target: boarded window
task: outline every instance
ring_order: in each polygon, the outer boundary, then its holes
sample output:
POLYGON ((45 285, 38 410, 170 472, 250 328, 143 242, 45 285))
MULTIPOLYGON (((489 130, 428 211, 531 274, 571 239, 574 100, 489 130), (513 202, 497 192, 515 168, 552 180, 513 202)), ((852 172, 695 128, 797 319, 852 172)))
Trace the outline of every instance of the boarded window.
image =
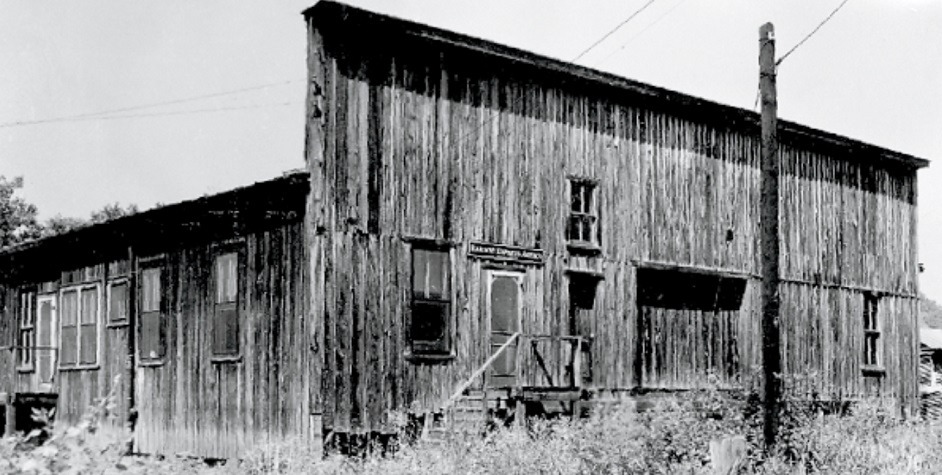
POLYGON ((879 297, 871 293, 864 293, 863 319, 864 337, 863 360, 864 366, 873 367, 880 367, 882 364, 882 348, 880 344, 881 331, 879 309, 879 297))
POLYGON ((412 248, 412 293, 410 334, 413 354, 446 354, 450 352, 451 314, 450 281, 451 277, 450 254, 447 249, 412 248))
POLYGON ((60 367, 93 366, 98 364, 99 327, 101 310, 99 304, 100 294, 98 285, 92 285, 79 288, 72 288, 63 290, 61 297, 62 312, 60 334, 60 352, 59 363, 60 367))
POLYGON ((140 290, 141 296, 141 301, 139 351, 139 360, 144 361, 157 361, 163 358, 165 351, 165 336, 162 312, 162 283, 161 278, 162 272, 160 267, 151 267, 142 269, 140 290))
POLYGON ((228 252, 215 257, 215 306, 213 326, 213 356, 237 356, 240 350, 239 341, 238 301, 239 291, 239 254, 235 252, 228 252))
POLYGON ((599 217, 595 183, 589 180, 573 179, 570 183, 570 212, 567 227, 567 238, 570 242, 595 246, 599 245, 599 238, 598 227, 599 217))
POLYGON ((21 292, 18 313, 19 332, 17 346, 17 353, 18 369, 21 371, 32 371, 34 367, 35 325, 35 292, 21 292))
POLYGON ((124 280, 111 283, 109 289, 108 312, 108 322, 112 324, 117 324, 126 323, 128 318, 128 286, 127 281, 124 280))

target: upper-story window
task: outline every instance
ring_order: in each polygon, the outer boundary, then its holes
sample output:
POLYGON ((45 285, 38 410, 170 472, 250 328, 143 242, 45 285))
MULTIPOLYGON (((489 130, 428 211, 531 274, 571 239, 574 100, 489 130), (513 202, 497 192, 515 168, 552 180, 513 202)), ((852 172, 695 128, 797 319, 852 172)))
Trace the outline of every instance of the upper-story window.
POLYGON ((213 328, 213 356, 231 357, 238 356, 240 351, 239 336, 238 304, 239 300, 239 252, 232 251, 218 254, 215 259, 215 298, 213 328))
POLYGON ((882 347, 880 343, 881 334, 881 330, 879 308, 879 296, 872 293, 865 293, 863 305, 863 363, 864 367, 877 368, 881 367, 883 362, 882 347))
POLYGON ((597 191, 597 183, 593 180, 574 178, 569 180, 570 188, 570 211, 567 226, 567 240, 572 244, 595 248, 599 246, 599 211, 597 191))
POLYGON ((413 355, 447 355, 451 350, 451 266, 449 249, 435 248, 412 247, 412 287, 410 337, 413 355))

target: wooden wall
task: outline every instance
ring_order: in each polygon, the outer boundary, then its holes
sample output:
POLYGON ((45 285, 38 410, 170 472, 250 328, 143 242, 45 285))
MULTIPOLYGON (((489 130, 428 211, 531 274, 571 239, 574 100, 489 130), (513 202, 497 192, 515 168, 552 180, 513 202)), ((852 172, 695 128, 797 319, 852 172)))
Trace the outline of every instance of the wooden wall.
MULTIPOLYGON (((643 97, 526 64, 390 30, 387 46, 363 39, 356 18, 341 26, 309 16, 309 68, 307 158, 313 185, 309 221, 320 232, 311 245, 324 262, 315 272, 324 279, 324 302, 315 312, 325 321, 324 427, 339 431, 385 430, 388 410, 433 409, 487 357, 481 262, 467 256, 468 242, 485 242, 544 249, 544 265, 526 268, 527 313, 523 331, 564 334, 568 316, 567 269, 587 270, 603 275, 596 297, 592 350, 593 387, 608 390, 636 389, 643 376, 636 372, 637 340, 636 267, 647 265, 670 265, 740 274, 749 279, 746 298, 735 318, 739 384, 755 384, 751 371, 759 365, 758 234, 759 153, 758 130, 687 113, 662 111, 643 97), (405 358, 410 237, 453 243, 457 356, 453 362, 417 364, 405 358), (573 175, 599 180, 602 252, 597 256, 576 255, 567 250, 564 231, 569 207, 567 178, 573 175)), ((782 144, 783 356, 789 371, 825 370, 816 376, 821 387, 839 386, 842 394, 857 396, 867 382, 858 367, 862 336, 861 289, 887 291, 888 324, 899 324, 884 337, 889 364, 876 392, 912 403, 916 361, 908 346, 915 341, 915 170, 867 161, 870 157, 834 156, 835 149, 808 142, 782 144), (808 331, 812 319, 841 321, 845 332, 796 340, 793 332, 808 331), (840 351, 848 362, 840 372, 824 358, 840 351)), ((654 385, 682 389, 697 383, 674 378, 654 385)), ((679 370, 665 365, 656 374, 679 370)))
POLYGON ((188 453, 217 458, 237 458, 253 446, 292 437, 308 440, 313 431, 316 443, 320 440, 320 428, 313 425, 310 394, 312 379, 320 376, 311 371, 317 344, 311 337, 314 322, 307 316, 308 268, 302 222, 253 232, 235 243, 244 247, 244 270, 240 284, 239 311, 241 357, 235 361, 214 361, 212 355, 213 280, 214 243, 189 247, 165 253, 163 296, 170 310, 164 363, 156 365, 139 365, 137 369, 136 396, 139 417, 135 433, 135 449, 147 453, 188 453))

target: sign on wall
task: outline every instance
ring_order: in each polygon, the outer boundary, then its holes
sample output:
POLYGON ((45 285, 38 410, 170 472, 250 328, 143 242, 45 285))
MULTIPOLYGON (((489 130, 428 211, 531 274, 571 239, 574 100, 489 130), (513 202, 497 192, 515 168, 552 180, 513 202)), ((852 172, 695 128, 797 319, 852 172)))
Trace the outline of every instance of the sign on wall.
POLYGON ((468 256, 474 258, 490 260, 511 262, 525 264, 543 264, 544 253, 542 249, 525 248, 498 244, 471 242, 469 246, 468 256))

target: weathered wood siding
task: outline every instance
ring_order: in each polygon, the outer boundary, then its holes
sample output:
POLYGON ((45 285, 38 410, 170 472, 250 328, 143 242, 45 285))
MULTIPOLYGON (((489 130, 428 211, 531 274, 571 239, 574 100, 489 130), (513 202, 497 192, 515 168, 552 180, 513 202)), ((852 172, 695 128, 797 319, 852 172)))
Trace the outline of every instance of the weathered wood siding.
MULTIPOLYGON (((724 122, 692 110, 661 110, 650 98, 490 54, 427 37, 387 31, 379 24, 323 22, 308 16, 310 73, 307 156, 316 195, 311 196, 312 227, 320 230, 311 247, 323 257, 324 303, 316 311, 325 321, 324 427, 339 431, 386 430, 388 410, 434 408, 489 355, 481 262, 467 257, 467 243, 477 241, 544 249, 545 264, 526 268, 524 332, 563 335, 568 327, 567 269, 601 272, 592 325, 592 387, 608 390, 632 389, 644 379, 636 370, 637 343, 636 266, 651 263, 732 272, 750 279, 742 309, 729 316, 738 357, 739 385, 754 384, 752 370, 760 364, 758 214, 759 172, 758 129, 754 125, 724 122), (453 243, 454 306, 457 358, 444 364, 418 364, 406 360, 410 247, 412 236, 453 243), (601 255, 571 255, 565 241, 569 175, 599 180, 601 255), (381 45, 361 33, 360 26, 389 36, 381 45)), ((783 354, 789 370, 831 370, 816 377, 853 395, 867 383, 859 370, 863 322, 850 303, 822 307, 839 287, 894 292, 886 325, 900 324, 885 335, 888 371, 876 392, 912 403, 916 358, 907 348, 915 339, 915 171, 838 154, 839 148, 782 141, 783 176, 783 354), (815 339, 794 339, 794 332, 809 331, 809 320, 827 318, 842 324, 844 331, 815 339), (840 373, 830 368, 838 351, 846 362, 840 373)), ((701 384, 697 361, 663 361, 654 369, 655 387, 686 388, 701 384)), ((671 321, 681 336, 691 330, 671 321)))
POLYGON ((296 437, 307 441, 314 431, 315 442, 320 440, 320 427, 312 428, 310 391, 312 378, 311 367, 316 343, 310 338, 314 321, 307 316, 308 263, 302 222, 252 232, 236 243, 244 248, 239 298, 240 358, 236 361, 214 361, 212 355, 213 287, 214 243, 186 247, 163 254, 165 280, 161 289, 168 309, 166 355, 162 364, 137 366, 136 398, 139 415, 135 433, 135 448, 144 453, 190 453, 208 457, 238 458, 255 445, 296 437))

